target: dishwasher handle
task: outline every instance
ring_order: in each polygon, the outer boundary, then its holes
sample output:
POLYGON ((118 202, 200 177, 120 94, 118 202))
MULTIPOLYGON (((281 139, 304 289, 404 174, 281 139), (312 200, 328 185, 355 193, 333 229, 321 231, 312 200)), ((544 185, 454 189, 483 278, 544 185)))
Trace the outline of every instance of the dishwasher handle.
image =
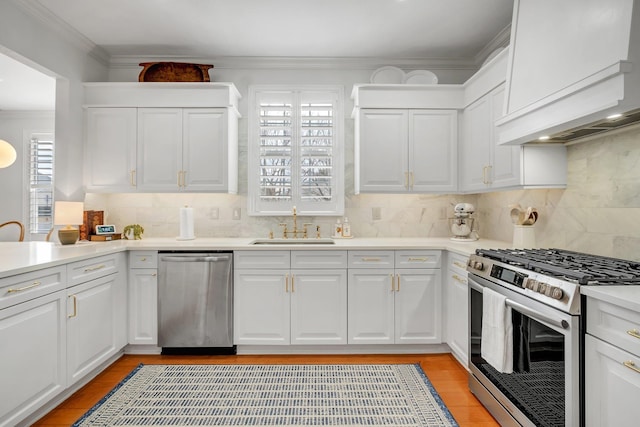
POLYGON ((178 256, 163 256, 160 261, 183 262, 208 262, 229 261, 231 256, 226 255, 224 256, 182 256, 184 257, 178 256))

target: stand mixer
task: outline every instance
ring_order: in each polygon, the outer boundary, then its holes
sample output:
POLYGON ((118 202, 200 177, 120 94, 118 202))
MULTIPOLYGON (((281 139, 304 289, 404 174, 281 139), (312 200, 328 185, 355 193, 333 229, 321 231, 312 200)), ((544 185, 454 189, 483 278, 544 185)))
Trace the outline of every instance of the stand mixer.
POLYGON ((477 232, 474 228, 474 218, 470 217, 475 211, 474 205, 467 203, 459 203, 454 206, 454 217, 449 219, 450 230, 453 235, 450 240, 456 241, 469 242, 478 240, 477 232))

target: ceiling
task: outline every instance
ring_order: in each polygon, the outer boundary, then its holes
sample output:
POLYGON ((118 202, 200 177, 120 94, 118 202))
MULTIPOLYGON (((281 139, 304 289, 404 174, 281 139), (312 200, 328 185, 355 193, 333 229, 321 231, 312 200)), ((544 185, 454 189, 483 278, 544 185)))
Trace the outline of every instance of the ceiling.
MULTIPOLYGON (((106 53, 106 57, 183 57, 209 59, 226 57, 309 58, 372 58, 394 60, 466 60, 480 64, 486 48, 511 22, 514 0, 226 0, 23 0, 50 21, 71 31, 106 53)), ((3 104, 4 90, 0 90, 0 109, 3 104)))

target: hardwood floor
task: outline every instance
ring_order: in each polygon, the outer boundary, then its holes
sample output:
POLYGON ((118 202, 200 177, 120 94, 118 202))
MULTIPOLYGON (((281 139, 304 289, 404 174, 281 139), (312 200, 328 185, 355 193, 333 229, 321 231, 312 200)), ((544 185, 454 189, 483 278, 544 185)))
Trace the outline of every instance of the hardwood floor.
POLYGON ((498 424, 470 392, 467 385, 467 371, 449 354, 431 354, 427 355, 294 355, 280 356, 268 355, 216 356, 169 356, 125 355, 100 374, 91 382, 79 390, 68 399, 35 424, 35 426, 70 426, 126 376, 132 370, 141 363, 148 364, 309 364, 340 363, 344 364, 389 363, 419 363, 452 414, 461 427, 481 427, 498 426, 498 424))

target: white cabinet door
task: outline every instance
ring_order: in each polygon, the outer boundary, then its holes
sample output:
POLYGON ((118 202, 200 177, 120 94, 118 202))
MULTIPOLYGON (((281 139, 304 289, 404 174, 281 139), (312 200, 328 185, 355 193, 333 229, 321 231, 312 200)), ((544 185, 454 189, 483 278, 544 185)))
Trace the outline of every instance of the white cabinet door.
POLYGON ((7 426, 16 425, 55 396, 64 390, 66 383, 66 367, 65 363, 66 343, 65 290, 57 292, 0 310, 0 380, 3 393, 0 402, 0 425, 7 426))
POLYGON ((361 109, 356 124, 356 192, 381 192, 394 193, 415 191, 450 192, 457 190, 457 112, 452 110, 384 109, 361 109))
POLYGON ((395 344, 432 344, 441 343, 441 322, 440 269, 396 269, 395 316, 395 344))
POLYGON ((118 274, 114 274, 87 282, 67 289, 67 369, 68 385, 72 384, 97 367, 118 351, 115 341, 117 321, 114 308, 116 302, 118 274))
POLYGON ((144 191, 178 191, 182 161, 182 126, 183 110, 178 108, 139 108, 138 114, 137 177, 138 189, 144 191))
POLYGON ((247 344, 286 345, 290 344, 290 270, 243 269, 234 271, 234 344, 239 345, 247 344))
POLYGON ((364 109, 359 112, 356 147, 357 165, 359 172, 360 192, 406 192, 408 184, 408 114, 407 110, 385 109, 364 109))
POLYGON ((394 269, 349 269, 348 274, 348 344, 394 344, 394 279, 394 269))
POLYGON ((498 145, 498 131, 495 122, 503 116, 503 111, 505 91, 505 85, 503 84, 491 92, 487 95, 491 106, 491 112, 489 122, 491 133, 490 145, 491 157, 491 167, 489 179, 492 188, 502 188, 518 186, 527 183, 521 181, 520 168, 521 170, 521 146, 498 145))
POLYGON ((224 191, 228 189, 229 162, 227 126, 228 118, 228 109, 218 108, 220 109, 185 109, 183 113, 183 136, 182 141, 183 147, 182 184, 184 189, 188 191, 224 191))
POLYGON ((292 270, 290 284, 291 310, 291 344, 299 345, 310 344, 347 344, 347 276, 346 269, 333 270, 324 269, 322 270, 292 270))
POLYGON ((424 191, 453 192, 457 191, 457 112, 453 110, 409 110, 409 141, 408 150, 409 190, 420 192, 424 191))
POLYGON ((124 192, 135 190, 136 186, 136 151, 137 129, 137 108, 87 108, 86 113, 86 135, 85 160, 84 167, 87 190, 96 192, 105 191, 115 192, 119 191, 124 192))
POLYGON ((628 427, 637 426, 640 418, 640 405, 638 405, 638 396, 640 396, 640 372, 638 368, 640 364, 640 357, 627 352, 587 334, 585 338, 585 419, 587 427, 613 426, 628 427))
POLYGON ((468 331, 469 327, 468 322, 468 288, 466 266, 466 258, 449 253, 449 266, 445 283, 446 289, 446 305, 447 343, 451 349, 455 357, 460 361, 463 366, 467 366, 468 360, 468 331))
POLYGON ((157 345, 158 318, 157 314, 158 300, 158 288, 157 269, 153 268, 132 268, 129 272, 129 321, 128 340, 129 344, 157 345))

